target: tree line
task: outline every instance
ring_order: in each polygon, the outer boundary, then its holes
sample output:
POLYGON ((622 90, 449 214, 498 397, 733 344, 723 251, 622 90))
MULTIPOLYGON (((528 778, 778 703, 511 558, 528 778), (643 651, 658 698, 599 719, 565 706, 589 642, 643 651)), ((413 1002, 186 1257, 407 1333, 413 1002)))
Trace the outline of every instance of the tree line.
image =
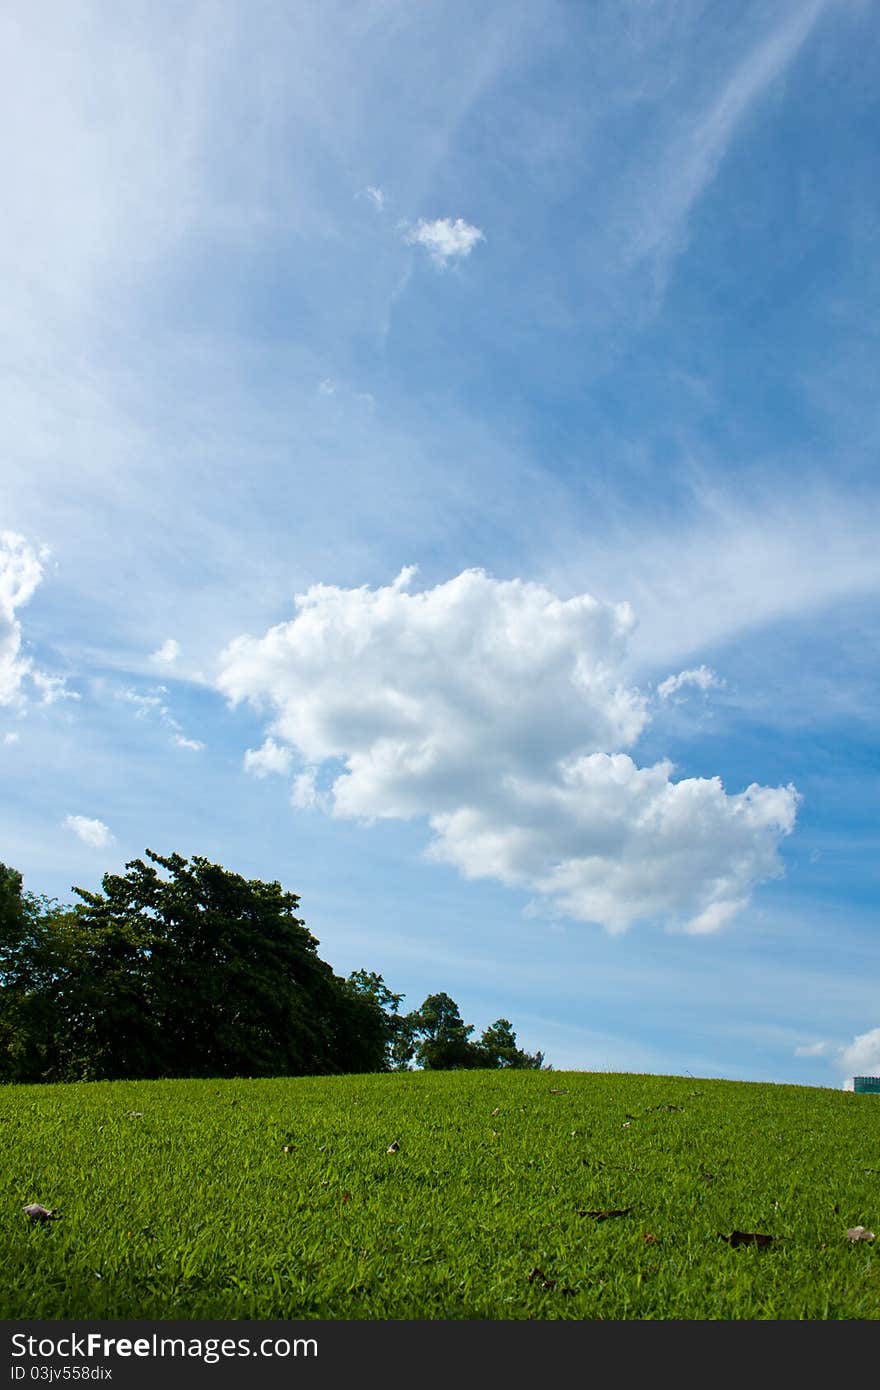
POLYGON ((301 1075, 423 1069, 540 1068, 544 1054, 523 1052, 508 1019, 498 1019, 476 1040, 453 999, 445 993, 431 994, 416 1011, 401 1013, 403 997, 388 988, 381 974, 361 968, 343 979, 317 955, 318 942, 297 914, 300 899, 277 883, 247 879, 201 857, 163 856, 147 849, 146 858, 128 861, 125 874, 104 874, 101 893, 72 888, 80 901, 71 906, 25 891, 20 872, 0 863, 0 1083, 138 1078, 301 1075))

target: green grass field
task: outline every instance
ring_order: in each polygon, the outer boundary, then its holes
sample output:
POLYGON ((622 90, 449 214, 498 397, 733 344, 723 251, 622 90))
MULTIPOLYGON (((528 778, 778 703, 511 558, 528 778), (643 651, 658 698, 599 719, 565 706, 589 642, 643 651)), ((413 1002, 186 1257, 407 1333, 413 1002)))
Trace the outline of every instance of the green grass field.
POLYGON ((0 1267, 3 1271, 0 1311, 3 1318, 474 1319, 872 1319, 880 1316, 880 1098, 826 1090, 669 1077, 543 1072, 438 1072, 271 1080, 133 1082, 0 1088, 0 1267), (58 1210, 59 1220, 32 1225, 21 1210, 33 1201, 58 1210), (773 1236, 769 1244, 726 1242, 733 1231, 773 1236), (878 1231, 877 1242, 847 1240, 847 1229, 860 1225, 878 1231))

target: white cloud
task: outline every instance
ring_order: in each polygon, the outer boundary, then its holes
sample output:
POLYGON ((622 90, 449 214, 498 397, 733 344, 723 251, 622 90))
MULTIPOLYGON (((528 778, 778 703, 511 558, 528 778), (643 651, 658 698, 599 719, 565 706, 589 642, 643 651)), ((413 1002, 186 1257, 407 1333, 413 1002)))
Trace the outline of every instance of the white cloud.
POLYGON ((435 264, 442 268, 453 258, 463 259, 469 255, 477 243, 485 239, 484 233, 478 228, 467 223, 462 219, 439 218, 433 221, 420 219, 414 228, 405 226, 404 239, 411 244, 418 244, 425 247, 435 264))
POLYGON ((174 746, 199 752, 205 747, 203 742, 185 737, 181 724, 171 713, 165 699, 168 693, 167 687, 159 684, 149 693, 141 693, 129 688, 121 691, 119 696, 135 708, 135 716, 139 719, 154 715, 167 727, 172 730, 171 742, 174 746))
POLYGON ((650 216, 641 218, 628 251, 634 260, 653 256, 663 274, 671 260, 686 242, 686 225, 691 210, 714 180, 731 142, 757 101, 796 57, 827 5, 827 0, 810 0, 792 7, 780 25, 761 38, 734 71, 711 106, 687 130, 686 141, 677 141, 668 161, 663 162, 649 182, 651 198, 650 216))
POLYGON ((10 746, 16 744, 20 741, 20 734, 16 731, 4 733, 3 741, 4 745, 10 746))
POLYGON ((294 779, 291 792, 291 804, 298 809, 305 810, 310 810, 318 808, 328 811, 332 811, 332 801, 317 790, 316 783, 317 769, 308 769, 302 773, 297 775, 294 779))
POLYGON ((80 696, 78 692, 67 689, 65 678, 54 676, 36 670, 31 673, 31 678, 41 695, 41 704, 50 705, 62 700, 79 700, 80 696))
POLYGON ((320 381, 318 388, 320 394, 327 396, 331 396, 335 395, 337 388, 336 382, 328 377, 320 381))
POLYGON ((80 699, 78 694, 67 689, 65 679, 37 669, 31 658, 22 654, 22 629, 16 611, 31 599, 43 578, 45 562, 49 555, 47 547, 36 548, 21 535, 10 531, 2 531, 0 535, 0 705, 23 707, 26 703, 27 682, 39 692, 41 704, 50 705, 62 699, 80 699))
POLYGON ((857 1035, 848 1046, 840 1050, 839 1061, 841 1067, 849 1079, 848 1089, 852 1088, 852 1077, 859 1075, 880 1075, 880 1026, 864 1033, 857 1035))
MULTIPOLYGON (((272 714, 271 737, 295 752, 310 770, 337 759, 344 764, 325 800, 334 815, 359 819, 427 817, 434 835, 429 853, 471 877, 488 877, 535 892, 551 909, 620 932, 637 919, 663 920, 695 933, 717 930, 745 905, 755 884, 780 873, 777 844, 793 828, 798 797, 794 789, 753 786, 729 796, 718 778, 672 780, 669 762, 642 769, 622 750, 634 744, 648 720, 646 699, 621 678, 634 617, 627 604, 602 603, 586 594, 563 600, 543 586, 518 580, 498 581, 475 569, 419 594, 407 591, 416 570, 410 566, 389 586, 375 590, 317 585, 296 598, 297 616, 260 637, 240 636, 222 653, 219 687, 234 702, 245 698, 272 714)), ((313 770, 296 781, 295 805, 315 804, 313 770)))
POLYGON ((0 533, 0 705, 20 705, 24 698, 22 687, 25 679, 32 672, 32 661, 21 654, 22 642, 21 625, 17 617, 17 610, 29 601, 42 579, 44 554, 38 552, 20 535, 7 530, 0 533))
POLYGON ((794 1055, 798 1057, 802 1057, 806 1058, 826 1055, 829 1050, 829 1044, 824 1041, 819 1041, 814 1043, 797 1046, 794 1050, 794 1055))
POLYGON ((376 210, 380 212, 384 209, 386 198, 384 191, 380 187, 374 186, 368 186, 365 190, 365 194, 372 203, 376 210))
POLYGON ((180 653, 180 647, 179 642, 175 639, 169 638, 155 651, 150 654, 150 660, 158 663, 167 664, 171 664, 176 660, 180 653))
POLYGON ((77 815, 67 815, 64 824, 76 834, 81 841, 93 848, 100 849, 107 847, 114 842, 114 837, 106 824, 99 820, 77 815))
POLYGON ((273 773, 283 775, 289 772, 292 760, 292 753, 290 748, 268 737, 258 750, 245 750, 244 765, 245 770, 261 778, 273 773))
POLYGON ((174 746, 184 749, 195 751, 199 751, 203 750, 205 746, 203 742, 188 738, 180 733, 175 733, 172 737, 172 742, 174 746))
POLYGON ((714 671, 704 665, 698 667, 681 671, 676 675, 671 675, 658 685, 657 692, 662 699, 667 699, 687 685, 694 686, 705 692, 712 688, 722 688, 725 683, 714 671))

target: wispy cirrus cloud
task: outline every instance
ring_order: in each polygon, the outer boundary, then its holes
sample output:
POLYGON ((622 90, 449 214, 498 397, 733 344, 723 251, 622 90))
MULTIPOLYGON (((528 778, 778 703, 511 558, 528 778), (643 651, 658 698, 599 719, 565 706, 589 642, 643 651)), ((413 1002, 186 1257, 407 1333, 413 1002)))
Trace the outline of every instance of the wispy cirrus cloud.
POLYGON ((716 673, 702 663, 699 667, 686 669, 675 675, 670 675, 657 685, 657 694, 664 700, 668 699, 686 687, 692 687, 705 692, 713 688, 723 688, 725 682, 716 673))
POLYGON ((714 180, 728 148, 756 103, 795 59, 830 0, 807 0, 792 6, 775 28, 761 36, 729 76, 718 94, 683 134, 673 135, 661 164, 645 184, 650 193, 650 207, 633 225, 624 248, 626 261, 632 265, 650 257, 656 267, 659 281, 663 281, 673 258, 687 243, 687 220, 693 208, 714 180))
POLYGON ((203 742, 186 736, 180 723, 171 712, 167 699, 168 691, 166 686, 160 685, 145 693, 127 687, 118 693, 120 698, 135 709, 135 718, 142 719, 155 717, 166 727, 171 730, 170 742, 172 746, 190 751, 201 751, 205 746, 203 742))

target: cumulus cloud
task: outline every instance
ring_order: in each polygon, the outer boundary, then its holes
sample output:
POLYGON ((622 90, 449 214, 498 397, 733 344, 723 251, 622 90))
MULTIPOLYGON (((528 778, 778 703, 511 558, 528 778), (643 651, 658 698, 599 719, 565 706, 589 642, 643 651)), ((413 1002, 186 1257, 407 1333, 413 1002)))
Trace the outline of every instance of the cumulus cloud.
POLYGON ((332 812, 332 800, 323 793, 319 792, 316 785, 317 769, 311 768, 295 776, 291 791, 291 802, 294 807, 301 810, 321 809, 332 812))
POLYGON ((45 562, 49 555, 47 547, 36 548, 22 536, 9 530, 0 533, 0 705, 22 708, 27 702, 27 694, 38 692, 41 704, 50 705, 62 699, 80 699, 79 695, 67 688, 65 679, 36 668, 31 658, 22 654, 22 630, 17 611, 30 600, 43 579, 45 562))
POLYGON ((38 552, 23 536, 4 530, 0 535, 0 705, 20 705, 23 701, 23 683, 32 671, 32 661, 22 655, 22 630, 16 611, 29 601, 42 579, 45 551, 38 552))
POLYGON ((247 749, 244 756, 244 769, 260 778, 273 774, 286 775, 290 770, 293 756, 290 747, 278 743, 269 736, 257 750, 247 749))
POLYGON ((415 569, 407 568, 387 587, 349 589, 318 584, 296 598, 296 616, 259 637, 240 636, 222 653, 219 687, 233 703, 245 699, 270 717, 269 742, 296 754, 302 769, 293 790, 295 805, 325 805, 334 816, 362 819, 426 817, 433 833, 429 854, 473 878, 486 877, 528 890, 550 909, 620 932, 639 919, 663 921, 694 933, 715 932, 744 907, 755 884, 781 873, 777 844, 793 828, 798 797, 795 789, 752 786, 730 795, 717 777, 674 780, 668 761, 640 768, 628 753, 648 721, 646 697, 624 682, 622 671, 634 618, 628 605, 600 602, 586 593, 564 600, 537 583, 498 580, 473 569, 423 592, 409 592, 415 569), (324 764, 337 773, 327 793, 316 793, 315 772, 324 764))
POLYGON ((880 1026, 864 1033, 857 1035, 849 1045, 841 1049, 839 1056, 840 1066, 847 1075, 849 1088, 852 1089, 852 1077, 860 1075, 880 1076, 880 1026))
POLYGON ((115 838, 110 831, 108 826, 99 820, 77 815, 67 815, 64 824, 76 834, 81 841, 92 848, 100 849, 105 848, 112 844, 115 838))
POLYGON ((686 686, 693 686, 705 692, 712 688, 722 688, 726 683, 713 671, 704 665, 698 667, 681 671, 676 675, 670 675, 657 686, 657 693, 663 699, 667 699, 686 686))
POLYGON ((404 239, 409 243, 423 246, 438 267, 443 268, 453 259, 462 259, 469 256, 476 244, 485 239, 484 233, 476 227, 469 224, 462 219, 439 218, 430 222, 421 218, 413 228, 405 224, 403 231, 404 239))
POLYGON ((162 664, 171 664, 176 660, 180 653, 180 645, 176 639, 169 638, 155 651, 150 654, 150 660, 162 664))

